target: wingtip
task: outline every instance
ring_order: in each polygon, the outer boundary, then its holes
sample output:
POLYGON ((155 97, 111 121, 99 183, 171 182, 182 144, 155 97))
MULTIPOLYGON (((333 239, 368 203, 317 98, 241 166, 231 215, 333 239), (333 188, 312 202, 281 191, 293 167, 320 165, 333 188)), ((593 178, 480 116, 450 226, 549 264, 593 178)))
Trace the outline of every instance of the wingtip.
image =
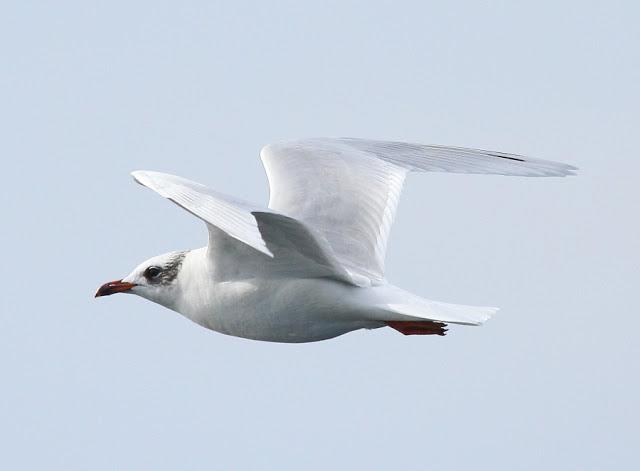
POLYGON ((569 177, 578 175, 579 168, 575 166, 567 164, 562 164, 558 163, 559 168, 550 176, 569 177))
POLYGON ((274 258, 275 256, 271 250, 265 245, 262 247, 261 248, 261 252, 262 252, 271 258, 274 258))
POLYGON ((147 171, 143 170, 135 170, 130 173, 130 174, 132 178, 133 178, 135 182, 142 185, 142 181, 144 180, 147 175, 147 171))
POLYGON ((147 170, 135 170, 130 173, 135 182, 143 186, 149 187, 155 183, 156 183, 163 177, 175 177, 172 175, 160 172, 147 170))
POLYGON ((577 176, 580 169, 577 166, 567 165, 567 172, 566 176, 577 176))

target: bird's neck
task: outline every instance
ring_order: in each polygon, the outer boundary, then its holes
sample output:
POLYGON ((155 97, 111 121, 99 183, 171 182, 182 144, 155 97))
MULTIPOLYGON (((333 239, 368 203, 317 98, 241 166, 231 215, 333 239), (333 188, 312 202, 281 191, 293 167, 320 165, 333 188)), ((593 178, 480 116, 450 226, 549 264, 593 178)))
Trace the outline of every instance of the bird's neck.
POLYGON ((184 258, 181 269, 176 281, 176 301, 174 309, 192 320, 197 316, 201 306, 210 305, 211 300, 209 299, 212 293, 212 285, 215 284, 212 265, 206 247, 189 251, 184 258))

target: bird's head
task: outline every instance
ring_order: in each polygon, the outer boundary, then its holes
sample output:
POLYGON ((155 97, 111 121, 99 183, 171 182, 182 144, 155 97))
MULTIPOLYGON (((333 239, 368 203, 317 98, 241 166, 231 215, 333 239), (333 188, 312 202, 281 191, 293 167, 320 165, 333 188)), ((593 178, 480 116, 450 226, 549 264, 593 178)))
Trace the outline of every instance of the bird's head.
POLYGON ((176 281, 184 259, 188 252, 173 252, 153 257, 140 264, 125 278, 103 284, 96 292, 95 297, 107 296, 117 293, 132 293, 140 296, 167 307, 172 308, 175 301, 175 292, 177 285, 176 281))

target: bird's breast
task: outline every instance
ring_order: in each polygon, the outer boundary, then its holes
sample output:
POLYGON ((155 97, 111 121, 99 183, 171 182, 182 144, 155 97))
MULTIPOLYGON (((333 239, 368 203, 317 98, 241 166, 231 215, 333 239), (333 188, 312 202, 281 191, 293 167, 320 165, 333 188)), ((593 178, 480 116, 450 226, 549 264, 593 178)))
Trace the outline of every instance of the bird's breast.
POLYGON ((350 287, 338 282, 322 279, 256 279, 258 278, 216 283, 207 287, 200 287, 198 293, 191 293, 188 297, 190 303, 183 303, 180 307, 179 312, 202 326, 225 334, 247 338, 284 342, 304 342, 330 338, 364 326, 357 314, 357 308, 349 301, 353 298, 351 292, 360 288, 350 287))

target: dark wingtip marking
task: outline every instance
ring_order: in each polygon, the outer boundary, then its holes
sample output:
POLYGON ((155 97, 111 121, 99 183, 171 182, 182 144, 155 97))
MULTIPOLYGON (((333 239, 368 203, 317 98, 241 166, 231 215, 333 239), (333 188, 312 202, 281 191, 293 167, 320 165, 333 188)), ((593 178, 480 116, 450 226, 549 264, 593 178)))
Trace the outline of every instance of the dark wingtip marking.
POLYGON ((525 159, 503 155, 495 154, 489 154, 495 157, 521 162, 525 162, 525 159))

